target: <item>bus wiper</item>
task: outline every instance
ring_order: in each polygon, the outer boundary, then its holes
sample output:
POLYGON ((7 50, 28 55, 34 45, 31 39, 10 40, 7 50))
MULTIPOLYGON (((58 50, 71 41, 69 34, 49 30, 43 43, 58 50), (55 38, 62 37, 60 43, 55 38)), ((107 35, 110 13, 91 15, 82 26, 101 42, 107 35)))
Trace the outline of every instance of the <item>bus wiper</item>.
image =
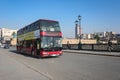
POLYGON ((49 47, 46 47, 42 49, 46 50, 51 50, 51 48, 49 47))
POLYGON ((61 50, 63 48, 61 47, 54 47, 54 49, 61 50))

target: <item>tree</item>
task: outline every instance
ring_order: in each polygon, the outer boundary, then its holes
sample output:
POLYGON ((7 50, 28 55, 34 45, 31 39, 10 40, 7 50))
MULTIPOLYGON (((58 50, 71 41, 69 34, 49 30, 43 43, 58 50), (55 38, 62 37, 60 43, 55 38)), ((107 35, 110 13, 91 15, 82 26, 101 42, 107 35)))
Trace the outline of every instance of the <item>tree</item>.
POLYGON ((100 39, 101 38, 97 35, 96 34, 94 38, 98 41, 96 42, 99 43, 100 39))
POLYGON ((14 38, 16 37, 16 33, 14 31, 12 34, 13 39, 14 38))

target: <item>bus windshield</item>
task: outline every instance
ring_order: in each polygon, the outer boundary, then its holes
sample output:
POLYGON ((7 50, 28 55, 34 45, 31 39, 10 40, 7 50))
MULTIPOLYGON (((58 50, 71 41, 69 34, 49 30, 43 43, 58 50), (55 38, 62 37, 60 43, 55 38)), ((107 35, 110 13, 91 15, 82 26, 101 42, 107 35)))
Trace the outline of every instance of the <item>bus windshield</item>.
POLYGON ((60 27, 58 22, 46 21, 41 21, 40 24, 41 27, 40 28, 41 31, 52 31, 52 32, 56 31, 60 31, 60 27))
POLYGON ((45 49, 58 48, 62 48, 62 38, 60 37, 53 37, 45 36, 41 38, 41 48, 45 49))

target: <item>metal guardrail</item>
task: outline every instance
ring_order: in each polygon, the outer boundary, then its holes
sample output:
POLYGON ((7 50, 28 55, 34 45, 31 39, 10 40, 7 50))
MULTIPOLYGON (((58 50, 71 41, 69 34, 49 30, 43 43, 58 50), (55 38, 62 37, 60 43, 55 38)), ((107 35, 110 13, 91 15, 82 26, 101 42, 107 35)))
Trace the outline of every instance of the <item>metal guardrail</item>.
MULTIPOLYGON (((63 49, 67 49, 76 50, 87 50, 100 51, 108 51, 108 47, 110 47, 106 44, 63 44, 62 47, 63 45, 63 49)), ((113 44, 111 48, 111 52, 112 51, 120 52, 120 44, 113 44)))

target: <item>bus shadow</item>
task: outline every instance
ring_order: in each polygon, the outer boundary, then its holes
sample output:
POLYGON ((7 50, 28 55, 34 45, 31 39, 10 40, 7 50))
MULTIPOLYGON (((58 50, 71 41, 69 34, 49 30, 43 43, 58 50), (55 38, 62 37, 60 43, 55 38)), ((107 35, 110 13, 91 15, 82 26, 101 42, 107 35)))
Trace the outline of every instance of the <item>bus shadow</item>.
POLYGON ((48 59, 57 58, 61 56, 57 56, 51 57, 52 56, 44 57, 36 56, 32 56, 32 55, 19 52, 16 50, 10 50, 10 52, 20 55, 27 57, 29 57, 37 59, 48 59))
POLYGON ((36 58, 36 59, 40 59, 40 57, 29 55, 31 54, 27 54, 19 52, 16 50, 10 50, 10 52, 20 55, 27 57, 36 58))

